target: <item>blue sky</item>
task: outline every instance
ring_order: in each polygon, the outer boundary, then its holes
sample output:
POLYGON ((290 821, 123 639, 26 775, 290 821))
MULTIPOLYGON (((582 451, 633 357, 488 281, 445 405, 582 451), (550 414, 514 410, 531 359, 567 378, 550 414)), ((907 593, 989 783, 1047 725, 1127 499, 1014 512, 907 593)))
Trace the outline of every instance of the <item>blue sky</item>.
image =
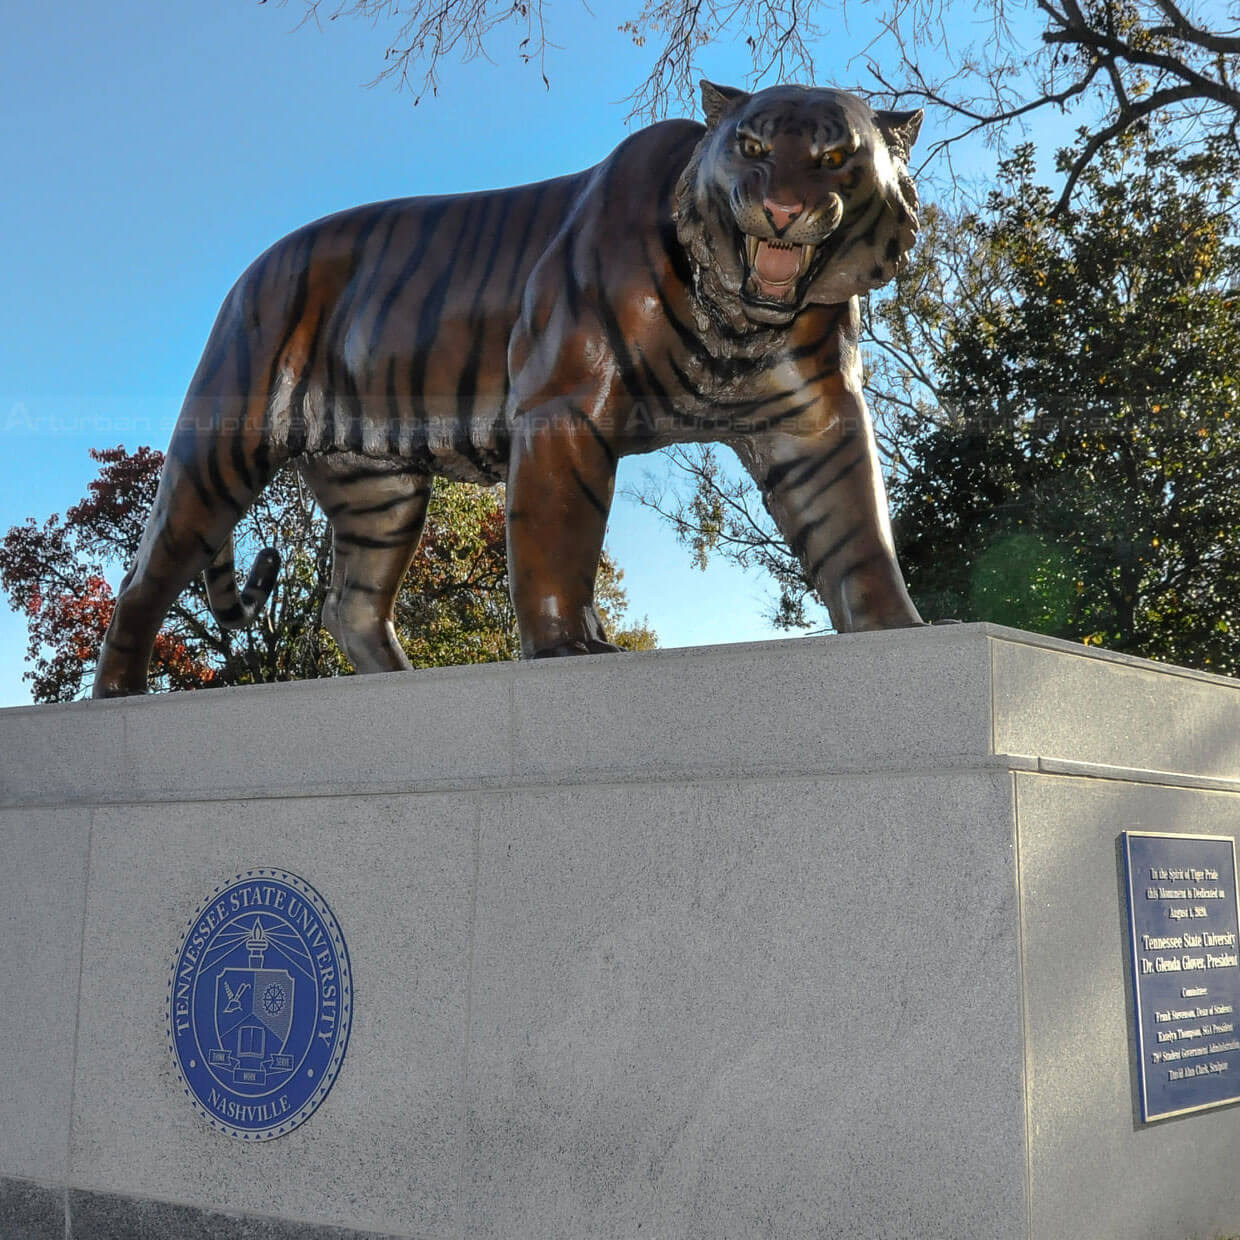
MULTIPOLYGON (((78 501, 95 470, 87 449, 123 443, 164 447, 220 302, 237 276, 271 242, 308 220, 355 203, 419 193, 462 191, 540 179, 597 163, 625 134, 626 96, 645 76, 649 57, 616 29, 639 5, 603 0, 591 12, 572 2, 552 9, 560 49, 547 55, 551 89, 514 55, 515 34, 494 41, 494 61, 445 66, 440 95, 419 105, 386 85, 365 89, 382 64, 386 31, 355 21, 299 26, 299 0, 282 7, 245 0, 65 2, 54 7, 11 6, 0 51, 0 160, 7 189, 0 204, 0 533, 30 515, 41 519, 78 501)), ((722 564, 698 574, 666 526, 622 499, 613 512, 608 543, 624 570, 634 614, 646 614, 665 646, 776 637, 762 616, 770 587, 722 564)), ((0 707, 30 701, 22 679, 25 623, 0 606, 0 707)), ((698 68, 717 81, 744 83, 745 61, 736 48, 707 48, 698 68)), ((619 486, 635 485, 658 460, 646 456, 623 462, 619 486)), ((820 50, 820 81, 848 82, 828 45, 820 50)))

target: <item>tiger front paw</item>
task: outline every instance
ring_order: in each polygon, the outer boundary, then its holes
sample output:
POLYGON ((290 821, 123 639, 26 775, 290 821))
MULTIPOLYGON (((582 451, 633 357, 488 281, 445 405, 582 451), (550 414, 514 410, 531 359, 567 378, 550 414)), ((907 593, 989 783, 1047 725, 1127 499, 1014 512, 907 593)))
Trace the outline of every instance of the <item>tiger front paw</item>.
POLYGON ((532 658, 538 659, 564 657, 581 655, 622 652, 622 648, 605 641, 591 638, 589 639, 568 641, 534 651, 532 658))

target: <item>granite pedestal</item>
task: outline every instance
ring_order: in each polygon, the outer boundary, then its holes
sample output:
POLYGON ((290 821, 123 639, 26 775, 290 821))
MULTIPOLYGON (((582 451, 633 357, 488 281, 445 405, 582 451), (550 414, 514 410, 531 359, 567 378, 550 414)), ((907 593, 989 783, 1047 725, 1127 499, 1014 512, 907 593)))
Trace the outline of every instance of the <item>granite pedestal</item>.
POLYGON ((1206 1240, 1240 1229, 1240 1108, 1142 1125, 1137 1104, 1119 833, 1127 829, 1235 835, 1240 824, 1240 683, 1067 645, 988 624, 452 670, 0 711, 0 1239, 401 1237, 405 1240, 684 1240, 946 1238, 962 1240, 1206 1240), (354 1018, 347 1059, 325 1103, 292 1134, 254 1145, 212 1131, 186 1100, 166 1047, 164 994, 183 926, 212 887, 253 866, 283 867, 314 884, 340 920, 352 959, 354 1018))

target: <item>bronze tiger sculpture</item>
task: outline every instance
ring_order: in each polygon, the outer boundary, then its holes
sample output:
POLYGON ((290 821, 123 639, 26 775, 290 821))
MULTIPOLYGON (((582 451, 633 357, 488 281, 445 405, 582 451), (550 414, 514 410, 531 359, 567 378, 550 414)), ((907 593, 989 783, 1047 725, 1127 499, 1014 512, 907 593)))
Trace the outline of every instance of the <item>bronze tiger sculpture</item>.
POLYGON ((840 632, 920 624, 895 558, 872 430, 861 388, 857 296, 890 281, 916 238, 918 200, 906 166, 922 113, 874 112, 858 98, 835 90, 784 86, 752 94, 702 83, 706 126, 686 120, 658 123, 631 136, 593 169, 525 187, 464 195, 395 200, 348 210, 306 226, 273 246, 244 273, 224 302, 187 395, 136 560, 122 584, 98 661, 95 697, 142 693, 157 629, 179 593, 201 572, 219 623, 237 628, 253 621, 274 584, 278 555, 261 551, 243 590, 234 575, 232 527, 280 465, 295 460, 332 525, 334 563, 322 620, 359 673, 409 668, 392 626, 394 600, 422 531, 433 475, 507 487, 509 577, 525 658, 611 651, 592 599, 618 457, 680 442, 713 440, 732 445, 757 483, 782 534, 803 562, 840 632))

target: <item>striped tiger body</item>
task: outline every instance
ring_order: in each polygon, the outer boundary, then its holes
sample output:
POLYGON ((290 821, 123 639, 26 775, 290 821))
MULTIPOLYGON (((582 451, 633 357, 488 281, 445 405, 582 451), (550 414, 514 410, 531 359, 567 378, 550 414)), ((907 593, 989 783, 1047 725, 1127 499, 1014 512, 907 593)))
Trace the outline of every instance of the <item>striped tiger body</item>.
POLYGON ((243 589, 233 566, 232 527, 278 467, 295 460, 333 526, 333 574, 322 619, 359 672, 409 667, 391 625, 395 596, 421 534, 433 476, 507 485, 509 576, 526 657, 612 651, 593 605, 594 584, 619 457, 689 440, 731 444, 757 481, 779 527, 804 562, 840 631, 920 624, 895 561, 870 422, 861 393, 857 296, 893 277, 916 235, 916 195, 905 166, 921 113, 875 113, 855 97, 832 90, 781 86, 754 95, 702 83, 706 124, 666 121, 631 136, 594 169, 547 182, 490 193, 396 200, 349 210, 309 225, 277 243, 244 273, 222 306, 173 435, 157 497, 134 564, 122 584, 96 669, 95 696, 143 692, 156 630, 176 596, 201 571, 218 621, 233 628, 253 621, 279 570, 275 552, 260 553, 243 589))

